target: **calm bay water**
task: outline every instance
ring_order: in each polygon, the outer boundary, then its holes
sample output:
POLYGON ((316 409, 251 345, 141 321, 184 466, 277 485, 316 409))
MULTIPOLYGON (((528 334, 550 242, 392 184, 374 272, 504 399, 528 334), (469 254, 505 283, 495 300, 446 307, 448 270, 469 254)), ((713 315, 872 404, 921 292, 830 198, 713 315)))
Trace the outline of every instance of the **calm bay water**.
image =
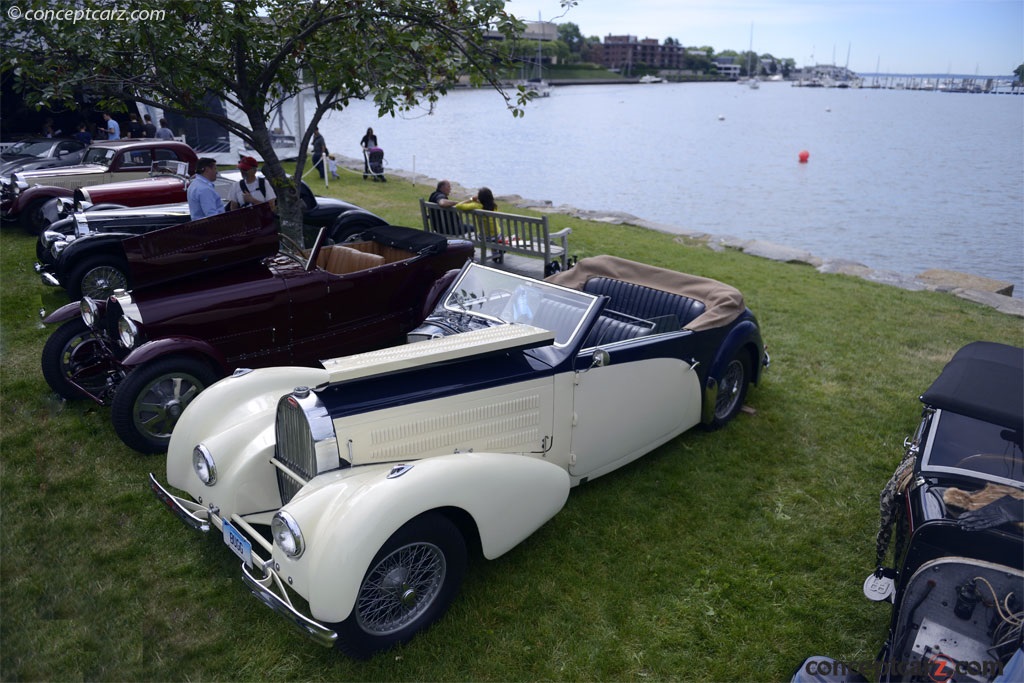
POLYGON ((390 167, 450 179, 471 189, 485 184, 495 191, 592 210, 622 211, 683 230, 761 240, 803 249, 823 258, 839 258, 910 276, 935 267, 982 275, 1015 283, 1015 296, 1024 296, 1024 97, 916 91, 796 88, 784 83, 766 83, 757 91, 732 83, 560 87, 549 97, 530 104, 524 118, 514 119, 493 91, 457 91, 444 98, 430 115, 425 109, 378 120, 373 103, 355 102, 345 111, 332 113, 320 126, 332 151, 360 157, 358 142, 368 125, 374 127, 390 167), (801 149, 810 152, 809 164, 797 163, 801 149))

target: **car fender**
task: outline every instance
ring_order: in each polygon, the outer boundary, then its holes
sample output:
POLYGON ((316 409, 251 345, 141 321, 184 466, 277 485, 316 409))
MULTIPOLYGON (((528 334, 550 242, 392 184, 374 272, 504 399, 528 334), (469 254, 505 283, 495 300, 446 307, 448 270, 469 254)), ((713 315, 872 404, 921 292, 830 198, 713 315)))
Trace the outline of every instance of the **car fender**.
POLYGON ((719 382, 729 361, 746 347, 750 346, 753 352, 751 356, 751 372, 750 383, 758 384, 762 368, 762 343, 759 328, 753 320, 747 319, 739 322, 730 330, 719 346, 704 381, 703 393, 702 423, 709 424, 713 421, 715 405, 719 387, 719 382))
POLYGON ((122 365, 129 370, 158 358, 174 354, 185 354, 202 357, 212 364, 222 375, 230 372, 226 359, 218 349, 206 341, 198 338, 183 336, 169 336, 144 343, 131 351, 122 361, 122 365))
POLYGON ((757 384, 760 376, 761 363, 760 350, 762 348, 760 332, 758 326, 750 319, 740 321, 729 332, 718 348, 708 374, 708 381, 719 381, 726 366, 733 356, 745 346, 752 345, 755 350, 752 360, 752 383, 757 384))
POLYGON ((79 301, 75 301, 64 305, 46 316, 41 320, 45 324, 49 324, 62 323, 77 317, 81 317, 81 305, 79 301))
POLYGON ((296 520, 306 540, 306 552, 294 560, 274 546, 274 561, 280 565, 279 574, 308 600, 313 617, 328 622, 342 621, 350 614, 364 576, 373 558, 391 535, 411 519, 431 510, 458 509, 468 514, 476 526, 483 555, 492 560, 513 548, 554 516, 566 503, 570 486, 569 474, 561 467, 539 458, 497 453, 461 453, 412 461, 403 466, 373 465, 327 473, 314 480, 283 508, 296 520))
POLYGON ((125 267, 127 271, 127 260, 121 244, 123 239, 131 235, 120 233, 92 233, 83 237, 70 241, 57 257, 53 266, 62 282, 66 286, 63 280, 75 267, 85 259, 97 254, 105 254, 116 257, 125 262, 125 267))
POLYGON ((58 197, 69 197, 73 196, 73 191, 60 187, 45 185, 36 185, 27 188, 17 196, 11 206, 9 213, 13 214, 18 213, 27 209, 27 207, 40 200, 49 200, 58 197))
POLYGON ((329 374, 322 368, 296 367, 273 367, 255 370, 241 370, 211 385, 192 400, 176 423, 169 443, 166 464, 167 481, 170 485, 189 492, 196 500, 203 499, 219 506, 227 513, 272 509, 281 505, 274 470, 266 465, 274 453, 275 413, 279 399, 293 390, 298 385, 315 386, 328 382, 329 374), (221 483, 212 488, 206 487, 196 477, 192 463, 193 448, 202 442, 216 461, 221 483))

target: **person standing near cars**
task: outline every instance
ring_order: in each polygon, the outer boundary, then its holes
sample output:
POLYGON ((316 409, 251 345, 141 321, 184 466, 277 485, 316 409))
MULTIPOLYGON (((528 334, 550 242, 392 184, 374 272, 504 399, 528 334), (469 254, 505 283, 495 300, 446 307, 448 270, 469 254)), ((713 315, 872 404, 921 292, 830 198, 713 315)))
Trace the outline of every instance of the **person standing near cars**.
POLYGON ((187 190, 187 198, 191 219, 195 220, 223 213, 225 209, 223 201, 215 189, 214 181, 217 176, 216 159, 205 157, 198 160, 196 166, 196 172, 187 190))
POLYGON ((173 131, 170 129, 166 118, 161 118, 159 121, 160 126, 156 131, 154 137, 158 139, 171 140, 174 138, 173 131))
POLYGON ((106 112, 103 115, 106 127, 102 130, 107 134, 106 140, 120 140, 120 124, 112 117, 110 113, 106 112))
POLYGON ((144 122, 142 128, 142 137, 147 138, 155 138, 157 129, 153 122, 150 114, 144 114, 144 122))
POLYGON ((265 178, 257 177, 258 161, 250 156, 244 156, 239 161, 238 168, 242 171, 243 177, 240 181, 232 186, 228 196, 228 210, 233 210, 266 202, 270 204, 271 211, 276 209, 276 195, 271 185, 265 178))

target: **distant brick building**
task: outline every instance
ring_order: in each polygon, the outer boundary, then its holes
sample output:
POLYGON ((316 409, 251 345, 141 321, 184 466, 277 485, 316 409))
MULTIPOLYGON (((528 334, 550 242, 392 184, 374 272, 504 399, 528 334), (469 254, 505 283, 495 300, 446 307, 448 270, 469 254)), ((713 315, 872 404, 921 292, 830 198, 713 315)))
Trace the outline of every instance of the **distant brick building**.
POLYGON ((668 45, 662 44, 656 39, 647 38, 641 39, 631 35, 607 35, 592 53, 592 58, 606 68, 623 72, 635 67, 642 65, 648 68, 660 70, 679 70, 685 67, 686 48, 677 44, 668 45))

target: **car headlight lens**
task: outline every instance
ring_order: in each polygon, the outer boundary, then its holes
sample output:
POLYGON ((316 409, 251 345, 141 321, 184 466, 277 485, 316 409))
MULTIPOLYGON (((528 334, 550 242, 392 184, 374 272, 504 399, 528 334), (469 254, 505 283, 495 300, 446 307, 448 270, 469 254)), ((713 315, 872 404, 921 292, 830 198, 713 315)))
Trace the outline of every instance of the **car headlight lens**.
POLYGON ((217 480, 217 471, 215 463, 212 456, 203 444, 199 444, 193 450, 193 468, 200 480, 207 486, 213 486, 217 480))
POLYGON ((83 297, 80 303, 80 310, 82 319, 89 329, 93 329, 99 316, 99 308, 97 302, 93 299, 89 297, 83 297))
POLYGON ((273 538, 276 545, 290 558, 299 558, 304 551, 304 539, 297 523, 291 515, 284 511, 279 511, 273 516, 271 527, 273 538))
POLYGON ((138 335, 138 328, 134 321, 123 316, 118 323, 118 330, 119 340, 123 347, 127 349, 133 349, 138 335))

